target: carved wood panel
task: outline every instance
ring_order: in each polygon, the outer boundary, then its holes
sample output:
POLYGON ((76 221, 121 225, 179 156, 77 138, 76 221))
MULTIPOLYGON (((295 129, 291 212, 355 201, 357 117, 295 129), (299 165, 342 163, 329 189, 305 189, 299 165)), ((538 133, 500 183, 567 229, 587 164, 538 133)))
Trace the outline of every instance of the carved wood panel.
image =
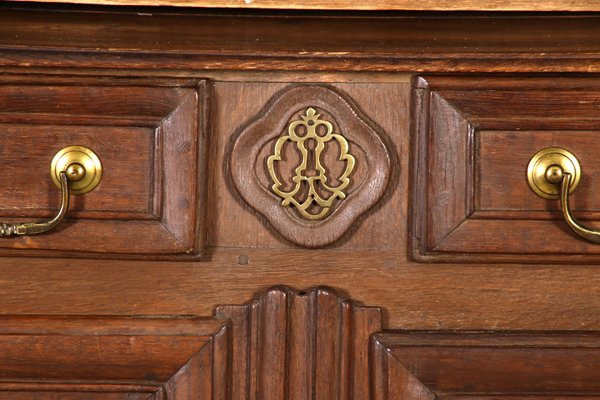
POLYGON ((0 85, 0 132, 3 138, 0 147, 2 194, 0 222, 27 222, 48 219, 56 213, 60 204, 60 191, 53 183, 48 172, 53 157, 63 146, 78 145, 89 147, 98 155, 103 166, 103 176, 98 187, 86 195, 71 196, 71 204, 65 219, 57 228, 43 235, 3 238, 0 242, 0 255, 120 258, 191 258, 200 254, 204 247, 203 195, 200 189, 204 175, 204 134, 206 94, 204 82, 121 83, 117 80, 88 78, 46 85, 34 79, 26 82, 0 85))
POLYGON ((345 94, 326 86, 302 85, 284 88, 272 98, 261 112, 234 137, 229 152, 229 167, 233 184, 244 201, 265 218, 287 240, 306 247, 322 247, 339 239, 357 220, 361 215, 376 204, 386 189, 390 173, 390 157, 374 123, 364 116, 345 94))
POLYGON ((600 186, 597 137, 600 127, 598 112, 600 87, 595 79, 567 77, 555 78, 429 77, 416 79, 414 94, 414 151, 412 204, 414 227, 413 255, 419 261, 480 261, 575 262, 596 263, 600 258, 600 247, 581 239, 569 230, 561 214, 559 201, 540 199, 529 187, 526 174, 529 161, 536 152, 547 147, 562 147, 574 153, 582 165, 582 183, 571 197, 576 216, 592 223, 600 218, 598 198, 594 194, 600 186))
POLYGON ((156 318, 113 317, 2 316, 0 322, 0 399, 141 399, 168 400, 227 399, 228 341, 227 325, 225 321, 186 317, 156 318))
POLYGON ((0 399, 69 399, 238 400, 329 399, 352 400, 493 398, 511 396, 532 396, 537 399, 600 398, 600 335, 596 332, 540 332, 406 331, 382 330, 381 309, 360 306, 327 288, 317 288, 300 293, 286 287, 273 287, 245 305, 227 305, 218 307, 213 317, 150 317, 0 316, 0 399))

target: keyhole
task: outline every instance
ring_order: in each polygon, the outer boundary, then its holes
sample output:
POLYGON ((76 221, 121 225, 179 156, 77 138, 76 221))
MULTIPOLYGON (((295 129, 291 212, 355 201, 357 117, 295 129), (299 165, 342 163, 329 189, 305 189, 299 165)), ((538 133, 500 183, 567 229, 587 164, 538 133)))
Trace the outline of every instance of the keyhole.
POLYGON ((305 144, 307 151, 307 166, 305 172, 306 177, 311 177, 318 176, 318 171, 316 166, 317 162, 315 155, 316 151, 315 151, 317 144, 316 140, 312 138, 305 140, 305 144))

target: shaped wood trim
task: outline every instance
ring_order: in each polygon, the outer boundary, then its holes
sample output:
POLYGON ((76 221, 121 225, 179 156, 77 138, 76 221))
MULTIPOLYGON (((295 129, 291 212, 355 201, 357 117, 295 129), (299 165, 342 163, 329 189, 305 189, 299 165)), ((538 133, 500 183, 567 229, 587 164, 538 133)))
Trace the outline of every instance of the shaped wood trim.
MULTIPOLYGON (((323 247, 339 239, 357 220, 364 213, 376 204, 386 189, 390 173, 390 156, 373 122, 363 115, 347 96, 329 87, 313 85, 299 85, 286 88, 276 94, 254 120, 245 125, 232 141, 229 156, 229 170, 234 187, 245 202, 268 221, 286 239, 298 245, 313 248, 323 247), (351 163, 352 168, 346 168, 346 172, 339 177, 327 176, 332 172, 323 157, 314 156, 317 167, 322 162, 325 166, 311 178, 309 171, 313 165, 307 165, 306 154, 293 166, 296 175, 291 178, 296 186, 283 190, 307 192, 298 200, 307 204, 312 200, 316 205, 320 192, 313 192, 312 182, 317 179, 335 186, 331 181, 349 179, 350 186, 346 189, 346 184, 339 184, 345 189, 343 194, 330 192, 324 197, 334 201, 332 205, 319 209, 327 211, 322 219, 309 219, 299 214, 277 194, 285 183, 279 184, 274 176, 280 173, 274 164, 283 158, 281 147, 293 141, 280 141, 287 138, 299 120, 310 131, 310 122, 319 125, 331 124, 330 131, 340 138, 329 143, 338 143, 339 150, 325 147, 322 154, 339 152, 339 162, 351 163), (362 180, 355 179, 349 172, 362 173, 362 180), (363 155, 361 159, 354 165, 357 154, 363 155), (311 185, 311 189, 302 189, 300 185, 311 185), (346 143, 350 141, 350 150, 344 149, 346 143), (266 148, 269 156, 263 157, 266 148)), ((314 151, 306 147, 302 150, 319 154, 321 143, 314 151)), ((336 162, 330 156, 329 163, 336 162)))
POLYGON ((292 398, 296 400, 309 399, 346 399, 369 400, 368 343, 371 334, 381 329, 381 311, 377 308, 355 306, 351 301, 344 300, 328 288, 317 288, 310 291, 297 293, 284 286, 271 289, 255 301, 243 306, 222 306, 217 309, 217 318, 229 318, 232 323, 233 362, 232 367, 232 400, 254 399, 273 400, 292 398))
MULTIPOLYGON (((229 16, 220 11, 197 13, 171 11, 167 13, 143 13, 69 9, 65 10, 27 9, 14 5, 16 9, 4 8, 0 14, 0 67, 42 68, 46 71, 70 67, 88 71, 92 69, 117 69, 138 77, 144 68, 143 74, 180 76, 191 71, 200 71, 206 77, 213 71, 245 70, 254 73, 265 70, 269 76, 275 71, 293 72, 298 79, 310 79, 313 71, 330 72, 337 71, 377 72, 498 73, 514 72, 561 73, 600 73, 600 17, 594 14, 576 15, 523 15, 518 18, 499 14, 477 15, 401 15, 397 14, 349 16, 336 16, 293 13, 269 15, 233 12, 229 16), (103 30, 102 36, 89 28, 90 18, 103 30), (235 30, 223 32, 223 26, 236 26, 235 30)), ((590 5, 590 0, 572 0, 590 5)), ((531 2, 519 1, 522 5, 531 6, 531 2)))

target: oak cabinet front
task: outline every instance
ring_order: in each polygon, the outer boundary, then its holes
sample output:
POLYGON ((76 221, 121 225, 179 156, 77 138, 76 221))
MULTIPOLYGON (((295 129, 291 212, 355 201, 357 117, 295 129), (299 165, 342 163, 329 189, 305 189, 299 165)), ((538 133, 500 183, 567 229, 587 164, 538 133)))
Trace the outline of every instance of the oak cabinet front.
POLYGON ((590 399, 600 397, 600 303, 599 246, 595 241, 597 170, 600 51, 600 17, 594 14, 402 14, 149 9, 0 5, 0 334, 0 399, 143 399, 166 400, 217 399, 495 399, 499 398, 590 399), (56 214, 65 219, 39 235, 19 225, 50 221, 56 214), (83 178, 93 180, 96 188, 84 194, 75 194, 83 178), (77 149, 84 156, 73 160, 66 149, 77 149), (102 166, 97 180, 88 175, 102 166))

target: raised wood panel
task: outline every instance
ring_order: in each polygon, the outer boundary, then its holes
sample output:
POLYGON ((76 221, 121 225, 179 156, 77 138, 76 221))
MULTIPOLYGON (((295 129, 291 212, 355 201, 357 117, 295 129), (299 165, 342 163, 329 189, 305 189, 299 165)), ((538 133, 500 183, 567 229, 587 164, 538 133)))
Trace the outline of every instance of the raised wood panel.
POLYGON ((373 370, 372 381, 375 399, 462 399, 530 398, 548 399, 565 398, 600 398, 600 338, 597 333, 503 332, 449 332, 391 331, 377 334, 372 339, 373 370))
POLYGON ((421 261, 484 260, 519 261, 526 255, 528 261, 549 262, 581 261, 581 256, 586 255, 585 262, 597 262, 600 248, 579 238, 568 229, 560 214, 558 202, 541 199, 529 188, 526 177, 528 162, 537 151, 547 147, 560 147, 571 150, 582 163, 583 175, 581 188, 572 197, 577 216, 585 219, 597 217, 594 195, 596 176, 596 139, 600 126, 596 110, 599 105, 597 80, 584 78, 426 78, 417 81, 415 92, 416 105, 414 131, 416 137, 414 173, 414 221, 416 225, 415 257, 421 261))
POLYGON ((103 179, 95 190, 85 195, 72 196, 72 204, 65 221, 54 231, 40 236, 4 238, 0 243, 1 255, 66 256, 148 257, 173 254, 186 256, 200 253, 203 244, 201 179, 204 175, 203 115, 206 104, 202 82, 196 87, 170 87, 134 85, 122 86, 96 80, 71 84, 46 85, 31 80, 26 83, 0 85, 0 132, 6 138, 0 146, 0 155, 3 165, 0 176, 3 185, 0 218, 5 222, 35 221, 52 216, 59 207, 60 193, 50 178, 49 169, 52 158, 61 148, 71 145, 83 145, 95 151, 103 165, 103 179))
POLYGON ((110 317, 47 317, 7 316, 0 319, 0 398, 13 399, 110 399, 152 399, 159 400, 224 399, 228 384, 224 380, 228 366, 227 359, 227 336, 225 323, 217 320, 185 317, 158 318, 110 317))

